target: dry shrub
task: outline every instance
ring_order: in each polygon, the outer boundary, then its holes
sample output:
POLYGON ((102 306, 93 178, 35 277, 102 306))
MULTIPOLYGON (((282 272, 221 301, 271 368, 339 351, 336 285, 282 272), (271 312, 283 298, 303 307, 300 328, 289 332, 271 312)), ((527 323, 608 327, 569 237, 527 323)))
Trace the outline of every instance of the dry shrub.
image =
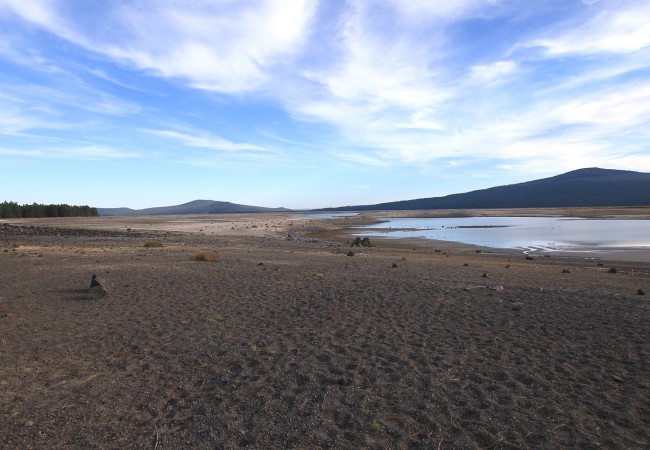
POLYGON ((217 262, 219 259, 217 255, 213 253, 209 252, 201 251, 196 253, 194 260, 198 261, 213 262, 217 262))
POLYGON ((143 246, 146 248, 158 248, 163 247, 163 243, 159 241, 146 241, 143 246))

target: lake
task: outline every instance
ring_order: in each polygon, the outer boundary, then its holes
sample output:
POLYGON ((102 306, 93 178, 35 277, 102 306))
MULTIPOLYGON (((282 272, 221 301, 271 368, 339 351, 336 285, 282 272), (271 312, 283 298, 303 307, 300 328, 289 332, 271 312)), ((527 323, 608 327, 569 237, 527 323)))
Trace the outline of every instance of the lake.
POLYGON ((330 219, 337 218, 354 217, 360 214, 357 212, 344 212, 342 213, 320 213, 304 214, 293 216, 291 218, 298 219, 330 219))
POLYGON ((496 248, 511 248, 532 251, 554 251, 571 252, 625 249, 650 250, 650 220, 600 220, 558 217, 464 217, 460 218, 401 218, 389 219, 384 222, 365 226, 356 235, 363 236, 379 236, 391 238, 422 238, 445 241, 451 241, 496 248))

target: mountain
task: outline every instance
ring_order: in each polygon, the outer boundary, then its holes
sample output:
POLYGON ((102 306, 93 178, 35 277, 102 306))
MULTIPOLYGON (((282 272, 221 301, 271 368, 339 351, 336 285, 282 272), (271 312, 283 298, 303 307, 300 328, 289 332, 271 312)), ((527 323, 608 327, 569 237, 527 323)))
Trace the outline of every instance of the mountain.
POLYGON ((269 208, 243 205, 226 202, 207 200, 196 200, 181 205, 162 207, 156 207, 136 210, 128 208, 98 208, 98 212, 100 216, 120 216, 143 215, 164 215, 205 214, 228 213, 253 213, 276 212, 285 212, 291 210, 284 208, 269 208))
POLYGON ((397 210, 442 209, 518 208, 569 207, 622 206, 650 206, 650 173, 594 168, 587 168, 573 171, 556 176, 527 182, 444 196, 392 202, 372 205, 349 206, 324 209, 330 211, 397 210))

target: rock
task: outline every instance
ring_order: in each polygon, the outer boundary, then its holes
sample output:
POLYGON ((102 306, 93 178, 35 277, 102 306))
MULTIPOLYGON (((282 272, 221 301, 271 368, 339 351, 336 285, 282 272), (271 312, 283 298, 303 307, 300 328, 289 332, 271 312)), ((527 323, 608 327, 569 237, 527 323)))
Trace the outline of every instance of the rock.
POLYGON ((503 290, 504 288, 504 286, 502 285, 493 285, 488 287, 490 290, 499 291, 503 290))
POLYGON ((616 273, 618 272, 616 268, 613 267, 608 269, 608 273, 616 273))
POLYGON ((285 239, 288 241, 292 241, 295 239, 290 235, 292 234, 288 234, 287 238, 285 239))
POLYGON ((99 279, 98 279, 96 274, 93 274, 91 278, 91 283, 89 289, 93 289, 92 288, 97 286, 101 287, 102 285, 102 284, 99 279))
POLYGON ((563 268, 562 273, 571 273, 570 270, 566 269, 564 269, 563 268))
POLYGON ((350 247, 362 247, 360 246, 367 247, 374 247, 374 246, 370 241, 368 237, 366 237, 362 239, 358 236, 350 245, 350 247))
POLYGON ((94 286, 89 289, 87 296, 87 300, 88 298, 89 300, 102 298, 108 294, 108 292, 104 287, 100 286, 94 286))
POLYGON ((645 295, 645 291, 644 293, 643 289, 638 289, 637 292, 638 295, 645 295))
POLYGON ((98 275, 93 274, 91 279, 91 283, 87 295, 87 299, 95 299, 103 297, 108 294, 108 290, 106 284, 101 280, 96 276, 98 275))
POLYGON ((349 385, 349 381, 344 377, 342 377, 338 380, 338 384, 342 386, 346 386, 349 385))
POLYGON ((463 267, 467 267, 470 265, 468 263, 464 263, 463 266, 463 267))
POLYGON ((354 256, 354 252, 352 251, 350 251, 345 254, 348 256, 354 256))
POLYGON ((398 267, 397 263, 393 263, 392 266, 393 268, 397 268, 398 267))
POLYGON ((484 278, 488 278, 488 274, 487 273, 483 273, 482 276, 484 278))
POLYGON ((529 255, 526 255, 525 258, 527 260, 533 260, 535 259, 531 256, 529 255))
POLYGON ((520 311, 522 306, 522 303, 518 302, 514 302, 512 305, 513 312, 514 311, 520 311))

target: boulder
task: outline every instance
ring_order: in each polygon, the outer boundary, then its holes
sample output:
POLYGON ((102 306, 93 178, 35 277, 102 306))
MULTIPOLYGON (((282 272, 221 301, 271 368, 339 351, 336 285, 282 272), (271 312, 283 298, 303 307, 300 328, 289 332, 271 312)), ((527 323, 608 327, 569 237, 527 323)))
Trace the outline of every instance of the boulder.
POLYGON ((87 299, 96 299, 101 298, 107 295, 109 290, 105 287, 105 283, 98 278, 96 274, 92 274, 90 286, 88 290, 87 299))

